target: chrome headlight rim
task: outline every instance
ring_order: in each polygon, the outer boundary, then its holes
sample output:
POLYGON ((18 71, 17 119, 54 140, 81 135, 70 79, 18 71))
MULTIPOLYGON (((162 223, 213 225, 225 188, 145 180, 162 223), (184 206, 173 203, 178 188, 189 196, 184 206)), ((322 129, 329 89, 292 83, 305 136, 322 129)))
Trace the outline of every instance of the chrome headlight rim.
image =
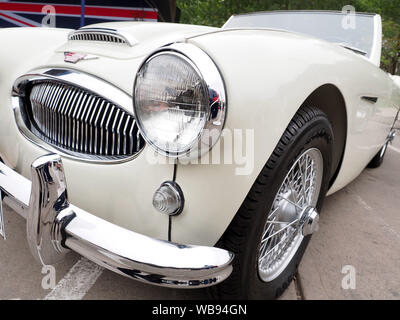
POLYGON ((198 158, 209 152, 218 141, 221 135, 225 125, 227 113, 227 99, 225 83, 221 73, 213 59, 204 51, 195 45, 188 43, 175 43, 156 50, 146 57, 140 65, 136 74, 133 87, 133 109, 140 132, 142 136, 148 144, 160 154, 169 158, 182 159, 198 158), (211 108, 215 102, 208 106, 207 118, 204 126, 198 135, 197 140, 182 152, 170 152, 159 147, 148 137, 138 114, 135 99, 135 95, 138 78, 143 67, 154 58, 166 54, 170 54, 182 59, 190 65, 198 74, 204 82, 206 86, 215 91, 218 97, 218 110, 216 116, 211 119, 211 108), (212 131, 218 133, 210 140, 209 134, 212 131))

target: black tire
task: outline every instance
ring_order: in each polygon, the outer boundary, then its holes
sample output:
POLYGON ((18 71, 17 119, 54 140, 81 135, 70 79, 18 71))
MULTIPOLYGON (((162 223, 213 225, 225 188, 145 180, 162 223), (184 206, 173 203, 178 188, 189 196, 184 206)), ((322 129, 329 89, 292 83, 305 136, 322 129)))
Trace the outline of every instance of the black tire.
POLYGON ((324 166, 321 189, 318 198, 317 209, 320 213, 329 183, 331 164, 333 133, 331 125, 326 115, 317 108, 302 107, 293 118, 279 142, 273 153, 256 180, 236 215, 217 245, 235 253, 232 275, 224 282, 212 289, 213 297, 221 299, 273 299, 279 297, 291 282, 306 248, 311 236, 305 237, 292 259, 282 273, 275 279, 269 282, 263 282, 259 277, 257 264, 259 245, 269 211, 277 193, 286 175, 298 157, 305 151, 311 148, 318 148, 322 155, 324 166))
POLYGON ((387 144, 386 142, 379 151, 370 162, 368 165, 368 168, 377 168, 381 166, 384 160, 384 157, 386 153, 389 141, 387 144))

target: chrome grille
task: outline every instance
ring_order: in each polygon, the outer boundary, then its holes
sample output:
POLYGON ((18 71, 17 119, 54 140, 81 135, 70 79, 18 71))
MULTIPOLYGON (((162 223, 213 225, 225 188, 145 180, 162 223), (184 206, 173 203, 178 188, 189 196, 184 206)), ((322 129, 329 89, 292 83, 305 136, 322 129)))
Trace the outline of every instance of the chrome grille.
POLYGON ((62 149, 74 155, 87 155, 101 159, 117 159, 132 156, 141 150, 144 145, 144 141, 140 134, 134 117, 124 110, 106 99, 81 88, 64 83, 51 80, 33 83, 30 93, 30 115, 33 126, 31 130, 34 134, 51 145, 62 149))

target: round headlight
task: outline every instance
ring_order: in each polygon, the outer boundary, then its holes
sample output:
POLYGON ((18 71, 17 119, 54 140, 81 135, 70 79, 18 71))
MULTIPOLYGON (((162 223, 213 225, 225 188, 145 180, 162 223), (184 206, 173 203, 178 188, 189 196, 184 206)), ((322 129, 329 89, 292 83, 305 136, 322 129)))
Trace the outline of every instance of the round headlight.
POLYGON ((138 125, 145 140, 159 152, 170 157, 179 157, 194 153, 198 156, 205 151, 204 145, 205 143, 208 151, 216 141, 214 133, 214 141, 210 142, 202 137, 206 129, 215 129, 221 131, 225 117, 225 94, 222 79, 214 63, 205 53, 196 47, 186 44, 174 45, 185 51, 189 50, 188 55, 171 47, 154 54, 145 60, 136 76, 134 91, 134 111, 138 125))

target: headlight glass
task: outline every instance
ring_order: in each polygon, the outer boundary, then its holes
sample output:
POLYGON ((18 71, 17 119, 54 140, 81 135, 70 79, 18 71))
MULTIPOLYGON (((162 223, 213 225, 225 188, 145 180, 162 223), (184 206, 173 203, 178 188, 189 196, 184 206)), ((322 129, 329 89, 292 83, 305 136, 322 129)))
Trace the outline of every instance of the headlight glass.
POLYGON ((200 72, 193 63, 184 56, 174 52, 162 52, 151 57, 144 63, 139 71, 135 82, 134 99, 135 116, 146 140, 159 151, 169 156, 179 156, 188 152, 198 141, 202 131, 205 127, 210 114, 210 99, 209 90, 200 72))

